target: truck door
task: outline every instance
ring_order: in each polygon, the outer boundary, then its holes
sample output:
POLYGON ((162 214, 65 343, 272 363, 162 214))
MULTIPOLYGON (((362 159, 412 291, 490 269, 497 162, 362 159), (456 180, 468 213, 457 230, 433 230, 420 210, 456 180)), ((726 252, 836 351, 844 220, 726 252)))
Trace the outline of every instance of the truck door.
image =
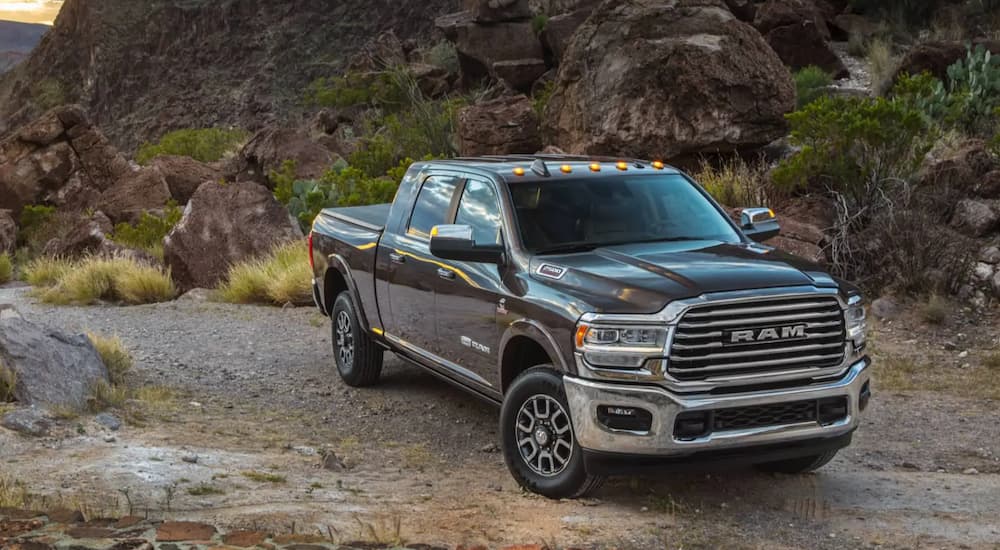
POLYGON ((435 325, 434 294, 439 279, 438 272, 439 266, 429 250, 429 234, 434 226, 446 223, 451 204, 460 179, 452 176, 432 175, 424 181, 415 202, 411 215, 400 231, 387 230, 380 243, 380 254, 388 255, 388 288, 390 308, 390 320, 386 327, 386 332, 423 351, 439 355, 435 325))
MULTIPOLYGON (((438 279, 435 307, 438 338, 443 358, 461 367, 463 374, 478 383, 499 390, 499 376, 497 362, 499 335, 496 321, 497 311, 502 295, 502 285, 499 267, 494 264, 451 261, 449 267, 436 274, 438 279)), ((494 184, 483 179, 471 178, 459 186, 460 195, 453 223, 471 226, 476 244, 503 244, 500 204, 494 184)))

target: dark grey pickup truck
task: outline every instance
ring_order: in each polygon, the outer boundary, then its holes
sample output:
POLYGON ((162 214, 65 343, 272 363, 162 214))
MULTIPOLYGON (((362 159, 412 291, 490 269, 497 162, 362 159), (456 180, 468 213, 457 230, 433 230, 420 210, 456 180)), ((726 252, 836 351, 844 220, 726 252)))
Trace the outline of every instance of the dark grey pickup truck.
POLYGON ((848 444, 870 397, 870 361, 865 352, 865 311, 859 290, 809 262, 760 244, 780 231, 774 213, 765 208, 744 210, 738 225, 690 177, 657 161, 537 155, 458 159, 416 163, 409 169, 392 204, 328 209, 318 215, 309 238, 316 304, 332 321, 336 367, 346 384, 363 387, 378 382, 385 350, 500 406, 502 448, 511 473, 527 489, 554 498, 580 496, 596 488, 606 475, 641 469, 742 461, 767 470, 793 473, 817 469, 848 444))

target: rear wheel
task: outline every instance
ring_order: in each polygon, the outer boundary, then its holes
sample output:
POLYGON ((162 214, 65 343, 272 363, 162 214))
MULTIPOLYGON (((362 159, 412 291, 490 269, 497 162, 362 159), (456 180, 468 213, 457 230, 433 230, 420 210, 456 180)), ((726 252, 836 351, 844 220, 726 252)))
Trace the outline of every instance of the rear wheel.
POLYGON ((344 382, 353 387, 369 386, 378 382, 383 364, 383 351, 360 325, 356 311, 348 290, 337 295, 332 314, 333 348, 337 369, 344 382))
POLYGON ((839 450, 832 450, 821 454, 771 462, 761 463, 754 466, 758 469, 767 472, 775 473, 796 474, 811 472, 822 467, 831 461, 836 455, 839 450))
POLYGON ((602 477, 587 475, 581 449, 575 439, 561 375, 550 367, 540 366, 525 371, 513 382, 505 398, 501 412, 501 429, 505 461, 513 477, 527 490, 552 498, 576 498, 584 496, 599 487, 604 482, 602 477))

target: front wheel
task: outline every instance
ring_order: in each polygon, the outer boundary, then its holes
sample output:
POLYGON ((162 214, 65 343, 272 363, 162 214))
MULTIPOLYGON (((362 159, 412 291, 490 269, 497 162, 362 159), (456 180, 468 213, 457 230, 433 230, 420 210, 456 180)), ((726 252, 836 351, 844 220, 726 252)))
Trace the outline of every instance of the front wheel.
POLYGON ((501 429, 505 462, 514 478, 526 489, 550 498, 576 498, 584 496, 600 486, 605 478, 589 475, 586 471, 581 449, 575 439, 561 375, 549 366, 539 366, 525 371, 513 382, 505 398, 501 412, 501 429))
POLYGON ((356 310, 347 290, 337 296, 331 316, 333 329, 333 348, 337 369, 344 382, 350 386, 357 387, 374 385, 379 379, 383 363, 383 351, 360 325, 356 310))
POLYGON ((798 474, 811 472, 822 467, 831 461, 837 454, 838 450, 832 450, 821 454, 758 464, 755 465, 756 468, 763 471, 773 473, 798 474))

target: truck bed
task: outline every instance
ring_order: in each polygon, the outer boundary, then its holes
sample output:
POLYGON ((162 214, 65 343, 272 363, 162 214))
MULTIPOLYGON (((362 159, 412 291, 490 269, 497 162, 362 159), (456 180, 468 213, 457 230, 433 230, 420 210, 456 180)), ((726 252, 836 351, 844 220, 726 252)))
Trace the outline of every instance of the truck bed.
POLYGON ((372 231, 383 232, 388 217, 391 205, 390 203, 362 206, 331 208, 322 210, 322 214, 349 223, 353 224, 372 231))

